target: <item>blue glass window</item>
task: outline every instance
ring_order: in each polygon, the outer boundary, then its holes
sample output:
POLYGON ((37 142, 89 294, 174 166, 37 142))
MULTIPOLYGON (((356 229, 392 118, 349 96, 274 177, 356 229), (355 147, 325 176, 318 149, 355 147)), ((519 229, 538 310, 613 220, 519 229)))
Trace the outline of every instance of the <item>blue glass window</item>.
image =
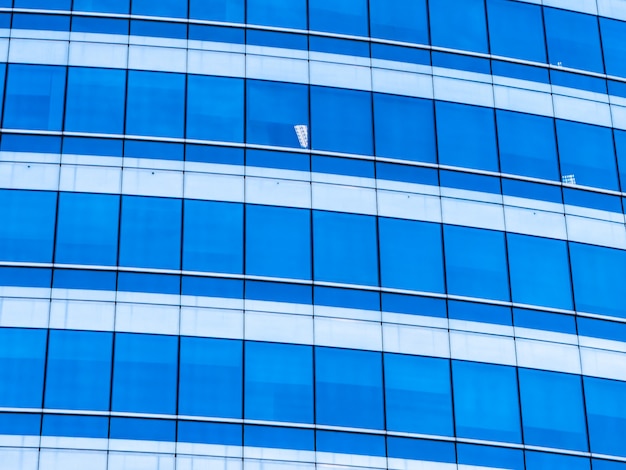
POLYGON ((316 280, 367 285, 378 285, 378 263, 376 233, 376 221, 374 217, 361 215, 314 211, 313 215, 314 239, 314 271, 316 280))
POLYGON ((354 35, 364 36, 368 36, 368 4, 367 0, 343 0, 339 2, 331 0, 309 0, 309 29, 354 35))
POLYGON ((351 432, 316 431, 316 450, 322 452, 328 452, 338 454, 352 454, 385 457, 386 453, 384 437, 379 435, 362 434, 351 432))
POLYGON ((56 207, 56 193, 50 192, 11 190, 0 190, 0 232, 0 259, 7 261, 52 262, 52 255, 56 207))
POLYGON ((303 209, 250 205, 246 207, 246 274, 288 278, 311 279, 311 272, 310 211, 303 209))
POLYGON ((60 193, 58 215, 55 261, 59 263, 76 264, 116 265, 117 259, 119 208, 120 201, 119 196, 111 195, 76 193, 60 193))
POLYGON ((304 125, 308 127, 308 87, 303 85, 252 80, 247 80, 246 108, 247 112, 247 141, 251 143, 291 147, 301 147, 294 126, 299 125, 304 125))
POLYGON ((84 11, 110 13, 129 13, 130 4, 130 0, 73 0, 73 7, 74 11, 84 11))
POLYGON ((264 447, 284 449, 302 450, 311 451, 315 450, 315 435, 313 430, 309 429, 303 429, 282 427, 266 426, 254 426, 246 425, 244 428, 244 445, 252 447, 264 447))
POLYGON ((375 93, 374 98, 374 112, 376 152, 377 156, 433 163, 437 163, 434 122, 434 113, 432 101, 423 99, 375 93))
POLYGON ((624 77, 626 76, 626 43, 623 39, 626 35, 626 22, 607 18, 600 17, 599 20, 602 38, 602 49, 603 49, 606 72, 609 75, 624 77))
POLYGON ((245 418, 250 419, 274 421, 313 423, 313 349, 309 346, 269 343, 247 342, 245 357, 245 418))
POLYGON ((581 380, 580 376, 538 370, 520 369, 519 373, 521 402, 525 444, 529 445, 587 451, 587 438, 581 380))
POLYGON ((10 64, 8 73, 3 126, 7 128, 30 129, 56 131, 61 130, 63 116, 65 85, 65 67, 57 66, 49 66, 10 64))
POLYGON ((242 342, 238 341, 218 339, 182 337, 180 349, 179 414, 185 415, 208 416, 227 418, 240 418, 242 414, 242 342))
POLYGON ((444 226, 446 273, 448 293, 458 295, 499 300, 509 300, 509 285, 507 272, 506 253, 503 233, 494 231, 454 226, 444 226))
POLYGON ((47 367, 45 395, 45 407, 55 409, 72 409, 105 411, 109 410, 109 403, 111 383, 112 351, 112 334, 99 332, 56 330, 51 330, 50 334, 47 367))
POLYGON ((229 445, 242 446, 242 426, 233 424, 215 423, 196 421, 186 421, 178 420, 177 438, 178 442, 186 442, 208 444, 229 445))
POLYGON ((0 407, 24 407, 38 408, 42 407, 45 356, 46 352, 46 340, 47 332, 43 330, 11 328, 0 328, 0 373, 2 377, 0 381, 0 407))
POLYGON ((357 154, 372 155, 373 149, 371 93, 367 92, 352 90, 311 86, 311 95, 312 148, 319 150, 325 150, 357 154))
POLYGON ((125 439, 155 441, 173 442, 176 438, 176 421, 167 419, 117 418, 113 417, 110 421, 110 439, 125 439))
POLYGON ((117 333, 115 340, 115 348, 112 399, 112 409, 116 411, 171 414, 176 412, 177 375, 178 355, 178 337, 172 336, 146 335, 117 333))
POLYGON ((500 468, 510 470, 525 470, 524 459, 524 455, 521 450, 499 447, 494 447, 482 445, 462 444, 460 442, 457 446, 457 458, 460 467, 472 465, 481 468, 500 468))
POLYGON ((189 0, 189 17, 195 19, 231 22, 238 23, 243 23, 245 20, 244 8, 245 0, 189 0))
POLYGON ((452 361, 454 392, 454 405, 457 436, 461 437, 479 439, 521 443, 521 435, 516 368, 505 366, 457 361, 452 361))
POLYGON ((512 296, 513 302, 557 308, 572 309, 572 296, 567 246, 564 241, 513 234, 507 234, 512 296))
POLYGON ((590 470, 590 464, 589 459, 574 456, 527 451, 526 454, 526 470, 590 470))
POLYGON ((485 108, 461 104, 445 102, 436 102, 437 129, 439 156, 439 160, 441 164, 494 171, 498 171, 498 158, 496 146, 496 138, 494 116, 494 110, 490 108, 485 108))
POLYGON ((415 43, 428 44, 429 40, 428 20, 426 0, 370 0, 370 33, 372 37, 415 43))
POLYGON ((429 2, 430 16, 431 39, 432 45, 484 53, 489 53, 487 37, 486 17, 484 5, 484 0, 465 0, 461 2, 454 0, 439 0, 429 2))
POLYGON ((591 452, 600 454, 615 455, 626 457, 626 450, 623 444, 623 437, 626 433, 626 403, 624 399, 626 392, 626 383, 598 378, 584 377, 584 385, 591 452))
POLYGON ((316 420, 318 424, 365 428, 382 429, 384 421, 383 403, 382 360, 380 353, 353 350, 318 347, 315 352, 316 406, 316 420))
POLYGON ((72 0, 14 0, 14 8, 50 9, 48 10, 70 10, 72 0))
POLYGON ((443 258, 441 226, 437 224, 389 218, 379 218, 381 285, 385 287, 443 293, 444 287, 443 258))
POLYGON ((197 139, 218 141, 243 142, 243 134, 244 130, 243 117, 244 105, 243 101, 244 87, 243 80, 235 78, 189 75, 188 80, 187 119, 186 123, 187 129, 186 137, 190 139, 197 139))
POLYGON ((123 196, 122 209, 119 263, 124 266, 148 267, 170 269, 180 269, 180 256, 182 204, 178 199, 140 197, 135 196, 123 196))
POLYGON ((84 416, 74 415, 62 415, 44 414, 41 432, 42 436, 62 436, 75 438, 79 437, 107 439, 109 432, 109 420, 105 417, 84 416))
POLYGON ((582 69, 600 73, 604 71, 597 17, 593 15, 589 15, 566 10, 551 8, 544 8, 544 17, 548 49, 549 62, 553 65, 561 65, 565 67, 582 69))
POLYGON ((187 18, 187 0, 160 0, 156 2, 152 0, 132 0, 132 9, 131 13, 137 15, 148 15, 168 17, 174 17, 187 18))
POLYGON ((234 273, 243 273, 243 204, 208 201, 184 200, 184 217, 183 270, 234 273))
MULTIPOLYGON (((133 135, 143 135, 167 137, 184 137, 185 81, 185 75, 160 72, 130 71, 128 75, 128 89, 126 123, 126 133, 133 135)), ((151 4, 156 3, 149 0, 151 4)))
POLYGON ((384 354, 386 418, 387 429, 394 431, 453 436, 452 408, 449 361, 443 359, 393 354, 384 354))
POLYGON ((307 5, 306 0, 247 0, 247 23, 280 27, 302 29, 307 29, 307 5))

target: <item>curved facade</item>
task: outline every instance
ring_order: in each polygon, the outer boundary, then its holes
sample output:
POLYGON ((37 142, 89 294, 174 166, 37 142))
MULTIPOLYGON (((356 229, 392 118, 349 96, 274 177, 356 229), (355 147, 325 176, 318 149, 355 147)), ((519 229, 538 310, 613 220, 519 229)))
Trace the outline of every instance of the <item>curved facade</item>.
POLYGON ((626 229, 622 199, 626 193, 626 4, 625 0, 0 0, 0 76, 3 87, 0 150, 0 467, 4 470, 406 469, 625 470, 626 463, 626 229))

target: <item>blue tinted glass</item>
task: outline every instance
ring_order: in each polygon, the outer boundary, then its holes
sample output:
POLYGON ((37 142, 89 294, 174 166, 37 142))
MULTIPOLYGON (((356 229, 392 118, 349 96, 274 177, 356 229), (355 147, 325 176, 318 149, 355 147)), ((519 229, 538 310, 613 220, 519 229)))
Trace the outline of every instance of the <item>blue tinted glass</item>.
POLYGON ((49 192, 26 191, 16 190, 0 190, 0 232, 0 260, 9 261, 52 262, 52 254, 57 193, 49 192))
POLYGON ((247 342, 245 352, 245 418, 272 421, 313 423, 313 356, 311 347, 307 346, 267 343, 247 342))
POLYGON ((341 158, 318 156, 313 156, 311 160, 311 171, 334 174, 344 174, 342 175, 370 178, 374 178, 374 162, 357 159, 341 158))
POLYGON ((443 187, 448 187, 476 191, 487 192, 495 194, 501 194, 501 188, 499 178, 456 171, 440 170, 439 174, 440 178, 440 185, 443 187))
POLYGON ((612 321, 606 321, 587 318, 579 317, 575 320, 578 327, 578 334, 582 336, 589 336, 626 342, 626 323, 619 323, 612 321))
POLYGON ((0 369, 2 376, 0 383, 0 406, 7 407, 41 408, 43 396, 44 366, 46 351, 46 340, 47 332, 43 330, 11 328, 0 328, 0 369))
POLYGON ((41 66, 10 64, 8 73, 3 127, 10 128, 31 129, 57 131, 61 130, 62 126, 65 85, 65 67, 55 66, 41 66))
POLYGON ((600 17, 599 20, 602 37, 602 45, 606 70, 607 75, 626 77, 626 43, 623 39, 626 35, 626 22, 607 18, 600 17))
POLYGON ((559 180, 559 174, 554 125, 553 119, 545 117, 500 110, 496 110, 501 171, 505 173, 555 180, 559 180))
POLYGON ((312 86, 311 94, 312 148, 316 149, 349 153, 371 155, 373 151, 372 120, 371 94, 367 92, 343 89, 320 87, 312 86))
POLYGON ((335 349, 318 347, 315 354, 316 406, 315 410, 317 423, 321 424, 365 428, 382 429, 384 424, 382 377, 382 362, 380 353, 352 350, 335 349))
POLYGON ((242 273, 243 265, 243 205, 232 203, 190 200, 184 200, 184 207, 183 270, 234 273, 242 273))
POLYGON ((180 279, 178 276, 154 274, 132 273, 120 272, 118 276, 118 290, 122 291, 137 292, 148 292, 170 294, 176 295, 180 293, 180 279))
POLYGON ((109 431, 109 420, 105 417, 62 415, 53 415, 47 414, 43 416, 42 432, 42 436, 62 436, 76 438, 84 437, 106 439, 109 431))
POLYGON ((132 14, 141 15, 149 15, 169 17, 179 17, 183 18, 187 17, 187 0, 160 0, 157 2, 150 0, 132 0, 132 14))
POLYGON ((55 269, 53 286, 54 288, 77 289, 100 290, 105 290, 114 291, 116 288, 116 283, 117 273, 112 271, 91 271, 75 269, 55 269))
POLYGON ((517 378, 515 368, 506 366, 457 361, 453 361, 452 366, 454 389, 454 401, 456 432, 459 437, 520 443, 521 439, 517 378))
POLYGON ((130 0, 73 0, 73 9, 76 11, 88 11, 108 13, 129 13, 129 8, 130 0))
MULTIPOLYGON (((42 30, 61 31, 69 31, 70 27, 70 17, 62 15, 51 15, 29 14, 20 14, 18 13, 13 15, 13 19, 12 24, 10 23, 2 26, 5 27, 12 27, 16 29, 42 30)), ((5 18, 3 14, 2 19, 5 18)))
POLYGON ((123 140, 83 138, 77 138, 65 137, 63 140, 63 153, 66 154, 91 155, 98 156, 112 156, 121 157, 123 153, 122 150, 123 144, 123 140))
POLYGON ((41 414, 4 413, 0 413, 0 432, 4 435, 39 435, 41 431, 41 414))
POLYGON ((376 154, 383 157, 402 159, 432 163, 436 163, 435 135, 433 106, 431 101, 422 99, 374 93, 374 111, 376 154))
POLYGON ((53 330, 50 333, 47 368, 45 396, 45 407, 55 409, 74 409, 108 411, 109 406, 109 399, 111 376, 112 346, 112 334, 97 332, 53 330))
POLYGON ((489 38, 491 46, 491 54, 540 62, 546 62, 545 44, 541 6, 509 0, 488 0, 487 5, 489 20, 489 38))
POLYGON ((568 121, 556 120, 561 172, 562 176, 573 175, 576 184, 618 190, 616 163, 611 129, 603 127, 568 121), (593 158, 588 157, 593 154, 593 158))
POLYGON ((525 369, 520 369, 519 373, 521 402, 525 444, 530 445, 586 451, 588 447, 582 390, 581 377, 577 376, 553 372, 525 369))
POLYGON ((386 417, 387 429, 394 431, 453 436, 453 431, 451 390, 450 383, 450 369, 448 360, 395 354, 384 354, 386 417))
POLYGON ((255 166, 262 167, 295 170, 298 171, 310 171, 311 165, 309 155, 280 151, 268 151, 248 149, 246 152, 246 166, 249 167, 255 166))
POLYGON ((159 72, 130 71, 128 77, 128 89, 126 123, 126 133, 134 135, 146 135, 166 137, 184 137, 185 75, 159 72))
POLYGON ((120 265, 131 266, 176 269, 180 269, 181 218, 182 200, 163 198, 154 198, 130 196, 123 196, 119 261, 120 265))
POLYGON ((494 60, 491 61, 492 73, 495 75, 507 76, 513 78, 518 78, 524 80, 529 80, 547 84, 550 84, 549 69, 537 67, 527 65, 494 60))
POLYGON ((189 18, 197 19, 243 23, 245 20, 244 10, 245 0, 189 0, 189 18))
POLYGON ((54 153, 60 153, 61 143, 61 138, 57 137, 30 135, 3 134, 2 138, 1 147, 2 150, 18 152, 54 153))
POLYGON ((322 431, 317 431, 316 436, 317 451, 324 452, 377 456, 382 457, 386 456, 385 440, 382 436, 342 432, 322 431))
POLYGON ((310 211, 303 209, 248 205, 246 209, 246 274, 288 278, 311 279, 311 272, 310 211))
POLYGON ((397 219, 379 218, 380 256, 381 283, 384 287, 444 293, 444 282, 441 225, 437 224, 397 219))
POLYGON ((52 271, 48 269, 1 267, 0 270, 0 285, 5 286, 36 287, 50 287, 51 283, 52 271))
POLYGON ((176 437, 176 423, 174 420, 160 419, 139 419, 117 418, 112 418, 110 422, 110 439, 126 439, 174 442, 176 437))
POLYGON ((314 290, 316 305, 325 305, 338 307, 353 308, 367 310, 372 310, 376 311, 380 309, 380 297, 378 292, 365 291, 352 289, 347 289, 326 287, 316 286, 314 290))
POLYGON ((585 458, 564 455, 543 453, 544 452, 534 452, 526 451, 526 470, 590 470, 590 464, 589 459, 585 458))
POLYGON ((425 184, 435 186, 439 184, 438 172, 434 169, 414 166, 377 162, 376 165, 376 177, 379 179, 386 179, 390 180, 421 184, 425 184))
POLYGON ((39 9, 62 10, 71 10, 71 0, 14 0, 14 8, 34 8, 39 9))
POLYGON ((84 17, 74 16, 72 19, 72 31, 92 33, 117 34, 127 35, 129 32, 129 22, 125 20, 91 17, 84 17))
POLYGON ((593 459, 593 470, 622 470, 626 469, 626 463, 614 461, 603 460, 593 459))
POLYGON ((300 29, 307 29, 307 5, 306 0, 247 0, 247 23, 300 29))
POLYGON ((340 2, 329 0, 309 0, 309 30, 326 31, 346 34, 364 36, 368 36, 368 4, 367 0, 344 0, 340 2))
POLYGON ((432 65, 435 66, 468 71, 473 72, 487 74, 491 73, 490 62, 488 59, 479 58, 458 54, 436 52, 432 52, 432 65))
POLYGON ((246 281, 245 290, 245 299, 263 300, 295 303, 308 304, 312 304, 312 290, 311 286, 296 284, 291 284, 275 282, 246 281))
POLYGON ((244 88, 242 79, 193 75, 188 75, 187 117, 187 138, 218 141, 243 142, 243 115, 244 105, 243 100, 244 88))
POLYGON ((598 93, 607 93, 607 85, 606 80, 599 78, 583 75, 579 73, 572 73, 556 70, 550 70, 550 77, 553 85, 568 87, 577 88, 598 93))
POLYGON ((55 261, 59 263, 76 264, 116 265, 117 259, 118 225, 120 196, 79 193, 60 193, 57 228, 55 261))
POLYGON ((182 337, 180 346, 179 413, 185 415, 210 416, 229 418, 240 418, 242 403, 242 343, 238 341, 217 339, 182 337))
POLYGON ((572 11, 550 8, 544 8, 544 17, 548 49, 549 62, 553 65, 560 65, 565 67, 582 69, 600 73, 604 71, 597 17, 572 11))
POLYGON ((454 226, 444 226, 446 273, 448 293, 473 297, 480 297, 497 300, 509 300, 509 291, 504 234, 500 232, 454 226))
POLYGON ((524 459, 524 455, 521 450, 517 450, 505 448, 466 444, 457 444, 457 456, 459 464, 472 465, 482 468, 505 468, 509 470, 525 470, 524 459))
POLYGON ((572 295, 570 283, 570 274, 567 245, 564 241, 513 234, 507 234, 512 296, 513 302, 557 308, 572 309, 572 295))
POLYGON ((230 279, 208 278, 189 276, 183 276, 182 281, 182 294, 187 295, 215 297, 221 297, 235 299, 241 299, 243 296, 243 281, 230 279))
POLYGON ((626 450, 623 444, 623 437, 626 433, 626 403, 624 399, 626 391, 626 383, 596 378, 584 377, 585 398, 591 451, 595 453, 617 455, 626 458, 626 450))
POLYGON ((187 161, 214 163, 219 163, 233 165, 243 165, 244 161, 244 151, 240 148, 220 147, 216 146, 198 145, 193 145, 187 144, 185 157, 187 161))
POLYGON ((416 64, 431 65, 431 55, 429 50, 412 48, 385 44, 371 43, 370 46, 372 58, 379 59, 406 62, 416 64))
POLYGON ((301 147, 294 126, 301 125, 308 126, 308 87, 304 85, 248 80, 247 85, 246 105, 247 117, 247 141, 251 143, 291 147, 301 147))
MULTIPOLYGON (((128 159, 133 158, 140 158, 163 159, 182 161, 184 158, 184 146, 181 144, 175 144, 159 142, 130 140, 126 140, 124 144, 124 157, 128 159)), ((124 165, 132 165, 134 162, 126 160, 124 165)))
POLYGON ((187 25, 183 23, 177 23, 158 21, 146 21, 134 20, 130 22, 130 34, 133 35, 164 38, 187 39, 187 25))
POLYGON ((446 302, 442 299, 415 296, 411 295, 391 294, 387 294, 383 293, 382 298, 382 310, 391 312, 402 313, 417 315, 424 315, 442 318, 447 317, 446 308, 446 302))
POLYGON ((118 411, 172 414, 176 412, 177 373, 178 353, 178 338, 173 336, 126 334, 117 333, 115 340, 115 348, 113 382, 112 399, 112 409, 118 411))
POLYGON ((124 133, 124 109, 126 85, 126 72, 121 70, 69 67, 67 94, 67 104, 65 120, 65 129, 69 131, 120 134, 124 133))
POLYGON ((177 440, 180 442, 186 442, 208 444, 229 445, 242 446, 242 430, 240 425, 191 421, 178 421, 178 427, 177 440))
POLYGON ((570 334, 576 334, 576 320, 574 316, 531 310, 526 310, 513 308, 515 326, 527 328, 548 330, 553 331, 570 334))
POLYGON ((264 447, 312 451, 315 450, 315 436, 313 430, 264 426, 244 426, 244 445, 252 447, 264 447))
POLYGON ((618 197, 600 193, 593 191, 581 190, 569 188, 563 188, 563 200, 566 205, 572 205, 613 212, 620 214, 622 211, 622 206, 621 199, 618 197))
POLYGON ((622 191, 626 191, 626 132, 620 130, 614 129, 614 136, 619 172, 620 182, 622 191))
POLYGON ((510 308, 501 306, 470 302, 449 300, 448 307, 449 318, 452 320, 454 319, 468 321, 473 321, 505 325, 512 325, 512 318, 510 308))
POLYGON ((429 3, 430 15, 431 39, 433 45, 485 53, 489 52, 487 40, 487 33, 485 9, 483 0, 465 0, 461 2, 454 0, 437 0, 429 3))
MULTIPOLYGON (((191 40, 225 42, 236 44, 245 44, 245 30, 241 28, 230 27, 212 26, 193 24, 189 24, 189 40, 191 40)), ((198 0, 208 5, 211 1, 198 0)), ((243 20, 233 20, 233 22, 243 22, 243 20)), ((209 12, 215 14, 218 12, 209 12)), ((231 4, 235 4, 234 0, 231 4)), ((194 2, 192 1, 192 6, 194 2)))
POLYGON ((378 268, 376 232, 376 221, 374 217, 361 215, 315 211, 313 215, 314 239, 314 271, 316 280, 357 284, 378 285, 378 268))
POLYGON ((498 158, 497 154, 494 115, 493 109, 446 102, 436 102, 437 130, 439 153, 439 160, 441 164, 487 170, 498 171, 498 158))
POLYGON ((369 4, 370 12, 370 35, 374 37, 414 43, 428 44, 429 37, 428 28, 428 20, 426 4, 426 0, 370 0, 369 4))
POLYGON ((452 442, 431 441, 394 437, 387 437, 387 453, 389 458, 399 458, 415 460, 421 460, 451 463, 456 463, 455 448, 452 442))

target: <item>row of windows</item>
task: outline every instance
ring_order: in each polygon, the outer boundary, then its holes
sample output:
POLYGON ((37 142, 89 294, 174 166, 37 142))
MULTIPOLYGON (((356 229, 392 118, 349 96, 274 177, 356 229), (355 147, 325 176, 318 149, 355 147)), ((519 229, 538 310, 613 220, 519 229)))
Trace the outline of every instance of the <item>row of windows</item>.
MULTIPOLYGON (((148 0, 133 0, 131 9, 129 0, 73 0, 73 7, 77 11, 92 11, 173 17, 255 24, 330 32, 424 44, 498 55, 576 68, 626 77, 626 48, 622 39, 626 34, 626 23, 616 20, 510 0, 436 0, 428 3, 424 0, 302 0, 171 0, 156 2, 148 0)), ((8 7, 71 10, 72 0, 1 0, 0 6, 8 7)))
POLYGON ((12 65, 8 66, 3 123, 3 128, 157 136, 235 142, 268 145, 319 150, 352 153, 458 166, 556 180, 574 181, 578 184, 614 190, 619 190, 618 163, 623 187, 626 181, 626 132, 592 125, 476 106, 352 90, 233 78, 139 71, 51 66, 12 65), (294 126, 305 126, 299 137, 294 126))
POLYGON ((588 450, 587 428, 592 452, 625 456, 626 410, 623 403, 626 383, 561 373, 444 359, 321 347, 202 338, 56 330, 0 329, 0 370, 4 379, 0 384, 0 407, 13 407, 64 409, 172 414, 318 424, 461 437, 584 451, 588 450))
POLYGON ((572 308, 571 268, 576 306, 579 311, 625 316, 621 284, 626 281, 626 251, 489 230, 355 214, 258 205, 150 197, 0 190, 0 259, 7 261, 122 266, 242 274, 324 281, 452 294, 568 309, 572 308))

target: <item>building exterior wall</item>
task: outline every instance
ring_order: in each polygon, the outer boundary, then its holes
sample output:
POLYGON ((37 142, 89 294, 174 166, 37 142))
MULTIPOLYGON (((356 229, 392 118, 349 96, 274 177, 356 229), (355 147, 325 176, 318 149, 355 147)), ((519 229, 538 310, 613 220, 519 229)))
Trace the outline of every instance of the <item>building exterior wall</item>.
POLYGON ((626 238, 623 199, 626 182, 626 0, 0 0, 0 71, 2 122, 0 145, 0 466, 1 470, 410 469, 626 470, 626 238))

